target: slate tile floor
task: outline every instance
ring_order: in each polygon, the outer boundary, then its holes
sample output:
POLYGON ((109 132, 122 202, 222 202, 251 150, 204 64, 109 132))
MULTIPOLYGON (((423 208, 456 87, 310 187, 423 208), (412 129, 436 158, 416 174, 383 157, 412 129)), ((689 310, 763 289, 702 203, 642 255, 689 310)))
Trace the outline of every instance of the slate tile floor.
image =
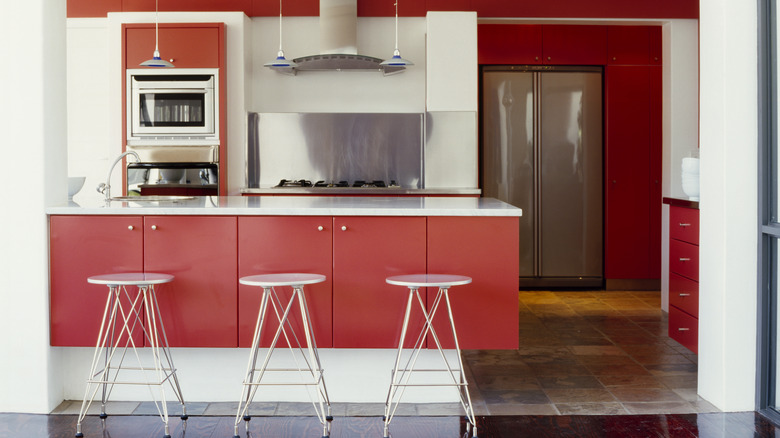
MULTIPOLYGON (((680 414, 718 412, 717 408, 697 396, 697 356, 667 336, 667 316, 660 309, 660 292, 654 291, 520 291, 519 296, 519 330, 520 348, 516 350, 468 350, 463 352, 476 415, 613 415, 642 414, 680 414)), ((314 415, 309 403, 254 403, 254 415, 305 416, 314 415)), ((435 416, 462 415, 459 403, 403 405, 398 416, 435 416)), ((333 416, 382 416, 383 404, 333 403, 333 416)), ((188 403, 189 415, 230 416, 235 414, 236 403, 188 403)), ((156 413, 150 402, 110 402, 109 413, 143 415, 156 413)), ((78 414, 80 401, 65 401, 51 414, 78 414)), ((180 411, 173 403, 169 409, 173 415, 180 411)))

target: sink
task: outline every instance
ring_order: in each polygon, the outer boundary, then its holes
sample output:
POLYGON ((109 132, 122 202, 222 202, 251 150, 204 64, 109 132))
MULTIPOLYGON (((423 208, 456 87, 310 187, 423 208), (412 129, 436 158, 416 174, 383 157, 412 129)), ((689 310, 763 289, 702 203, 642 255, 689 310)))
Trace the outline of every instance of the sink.
POLYGON ((146 196, 129 196, 113 197, 108 200, 111 201, 136 202, 173 202, 191 200, 196 198, 193 196, 185 196, 163 195, 150 195, 146 196))

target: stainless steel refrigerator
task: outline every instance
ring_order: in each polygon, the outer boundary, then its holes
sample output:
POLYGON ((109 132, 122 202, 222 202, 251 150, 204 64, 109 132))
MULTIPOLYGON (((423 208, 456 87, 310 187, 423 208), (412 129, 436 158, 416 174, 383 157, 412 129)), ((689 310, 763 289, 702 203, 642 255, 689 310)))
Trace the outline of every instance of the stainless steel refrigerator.
POLYGON ((602 68, 491 66, 484 66, 482 72, 482 142, 481 173, 483 194, 522 208, 523 212, 520 222, 520 287, 601 287, 603 283, 603 174, 602 68))

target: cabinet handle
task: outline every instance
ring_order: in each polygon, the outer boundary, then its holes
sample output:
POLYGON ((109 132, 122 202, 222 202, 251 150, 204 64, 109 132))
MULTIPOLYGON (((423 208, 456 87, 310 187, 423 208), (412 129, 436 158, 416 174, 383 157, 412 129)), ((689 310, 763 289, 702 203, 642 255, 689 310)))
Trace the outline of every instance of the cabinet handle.
POLYGON ((617 61, 615 60, 618 58, 614 57, 612 59, 613 61, 617 61))
POLYGON ((682 328, 678 328, 678 331, 687 331, 691 330, 689 328, 685 328, 681 327, 682 328))
POLYGON ((691 295, 692 294, 684 293, 680 293, 679 296, 682 297, 686 297, 691 295))
POLYGON ((128 230, 132 230, 130 231, 134 230, 134 228, 131 224, 129 227, 128 225, 128 230))
POLYGON ((679 261, 684 262, 692 260, 689 258, 681 257, 680 256, 679 261))
POLYGON ((538 55, 537 57, 536 55, 535 60, 537 60, 538 62, 539 58, 538 55))
POLYGON ((318 226, 318 231, 322 231, 324 230, 323 226, 318 226))
POLYGON ((682 227, 688 227, 692 224, 688 223, 679 223, 679 226, 682 227))
POLYGON ((547 59, 549 62, 551 60, 551 56, 548 56, 547 59))
POLYGON ((157 226, 156 225, 152 225, 151 228, 153 230, 157 230, 157 226))
POLYGON ((342 226, 341 229, 342 231, 346 231, 347 230, 347 226, 342 226))

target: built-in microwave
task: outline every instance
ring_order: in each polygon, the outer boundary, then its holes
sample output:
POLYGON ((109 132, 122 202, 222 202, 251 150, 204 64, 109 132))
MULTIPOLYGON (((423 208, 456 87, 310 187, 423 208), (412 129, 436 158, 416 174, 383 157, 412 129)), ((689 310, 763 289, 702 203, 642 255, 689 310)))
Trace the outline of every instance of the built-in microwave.
POLYGON ((128 143, 137 140, 181 140, 185 139, 202 140, 218 140, 219 132, 218 101, 218 73, 217 69, 187 69, 165 70, 161 72, 150 73, 148 69, 127 71, 128 106, 127 111, 127 133, 128 143))

